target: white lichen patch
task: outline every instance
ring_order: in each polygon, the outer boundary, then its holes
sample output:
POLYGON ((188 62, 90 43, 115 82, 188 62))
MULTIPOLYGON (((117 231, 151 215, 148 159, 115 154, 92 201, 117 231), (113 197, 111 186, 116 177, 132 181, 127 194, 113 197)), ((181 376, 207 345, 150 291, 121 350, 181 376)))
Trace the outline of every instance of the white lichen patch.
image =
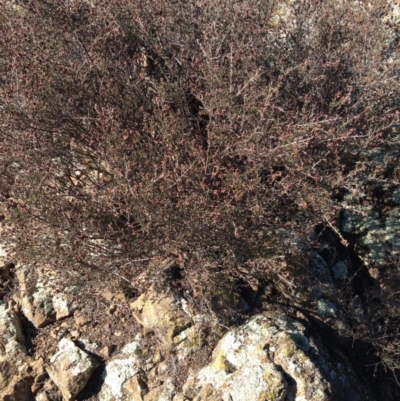
POLYGON ((124 384, 130 379, 139 373, 139 356, 140 350, 138 342, 133 342, 126 345, 121 351, 122 355, 126 355, 126 358, 119 358, 109 362, 103 374, 104 383, 99 394, 99 401, 121 401, 125 399, 123 391, 124 384))

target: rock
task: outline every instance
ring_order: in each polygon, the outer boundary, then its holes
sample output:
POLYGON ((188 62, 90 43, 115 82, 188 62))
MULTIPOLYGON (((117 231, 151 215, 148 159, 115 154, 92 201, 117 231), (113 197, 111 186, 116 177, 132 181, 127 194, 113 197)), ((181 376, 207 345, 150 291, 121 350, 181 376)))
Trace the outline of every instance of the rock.
POLYGON ((168 379, 160 386, 156 387, 151 390, 144 396, 143 401, 171 401, 173 400, 175 395, 176 395, 176 391, 175 387, 172 382, 172 379, 168 379))
POLYGON ((41 269, 25 266, 17 266, 16 270, 16 274, 19 283, 20 293, 15 300, 19 303, 24 314, 37 328, 41 328, 58 320, 63 319, 69 316, 77 309, 77 305, 72 301, 73 295, 79 294, 79 287, 75 286, 65 287, 60 281, 58 273, 51 267, 45 266, 41 269))
POLYGON ((7 360, 19 368, 24 362, 25 357, 27 353, 25 345, 25 339, 22 331, 22 327, 19 319, 15 312, 9 310, 6 302, 0 301, 0 357, 7 357, 7 360))
POLYGON ((52 295, 50 289, 34 280, 30 276, 29 267, 18 266, 16 270, 16 275, 19 281, 20 293, 17 299, 25 316, 33 323, 35 327, 39 328, 43 327, 56 320, 56 315, 52 300, 52 295))
POLYGON ((62 393, 64 401, 73 401, 86 385, 94 370, 98 365, 97 361, 91 356, 80 349, 70 340, 64 338, 59 342, 58 351, 50 360, 50 366, 46 369, 50 377, 62 393))
POLYGON ((68 301, 67 296, 61 293, 54 296, 53 295, 52 301, 53 307, 56 314, 56 320, 60 320, 65 318, 71 316, 72 314, 76 309, 76 305, 68 301))
POLYGON ((16 313, 10 310, 5 302, 0 301, 0 394, 5 397, 0 400, 25 401, 32 399, 31 386, 33 382, 33 378, 27 373, 29 365, 30 359, 27 353, 25 345, 25 339, 22 330, 22 326, 16 313))
POLYGON ((114 294, 109 290, 111 289, 105 288, 101 293, 101 294, 105 300, 108 300, 106 301, 111 302, 114 296, 114 294))
POLYGON ((86 325, 91 322, 91 321, 90 317, 83 313, 78 313, 75 318, 75 322, 78 327, 81 327, 86 325))
POLYGON ((324 299, 320 299, 317 303, 317 310, 320 316, 324 318, 336 318, 340 315, 339 314, 338 308, 334 305, 328 300, 324 299))
POLYGON ((169 345, 173 345, 173 338, 178 334, 193 324, 189 315, 187 315, 181 306, 181 302, 173 296, 168 294, 159 294, 152 290, 147 294, 143 295, 137 300, 130 305, 133 311, 133 315, 138 322, 143 326, 146 332, 154 332, 159 339, 165 344, 169 345))
POLYGON ((104 358, 108 359, 110 356, 112 351, 112 347, 109 345, 104 346, 100 351, 100 353, 104 358))
POLYGON ((13 378, 16 374, 17 373, 15 368, 9 361, 5 360, 1 360, 0 363, 0 390, 1 390, 7 387, 11 382, 13 378))
POLYGON ((396 204, 400 204, 400 187, 399 187, 395 189, 392 194, 392 201, 396 204))
POLYGON ((104 382, 98 395, 99 401, 113 401, 136 400, 141 401, 143 391, 143 382, 140 377, 141 373, 140 365, 141 359, 140 345, 138 341, 136 341, 126 345, 122 350, 120 354, 116 356, 113 360, 109 361, 102 376, 104 382))
POLYGON ((7 255, 5 247, 3 244, 0 244, 0 266, 2 266, 6 263, 5 262, 7 255))
POLYGON ((350 190, 345 193, 343 202, 346 206, 341 218, 341 228, 343 232, 351 234, 355 240, 355 251, 369 269, 380 267, 384 268, 389 264, 400 257, 400 186, 397 181, 400 174, 398 148, 388 146, 386 149, 382 148, 365 153, 364 172, 360 177, 359 190, 355 193, 350 190))
POLYGON ((126 395, 127 396, 128 396, 130 400, 135 401, 142 401, 143 397, 147 390, 147 386, 145 381, 141 378, 140 374, 136 374, 136 375, 126 381, 124 385, 124 391, 126 395))
POLYGON ((351 383, 353 378, 350 372, 341 370, 324 357, 325 351, 316 345, 314 341, 305 334, 306 328, 299 322, 284 316, 276 317, 268 317, 259 315, 252 318, 244 325, 227 333, 220 341, 214 351, 211 363, 195 374, 191 374, 182 391, 175 399, 189 399, 199 401, 208 401, 220 399, 224 401, 248 401, 261 400, 282 401, 287 400, 328 401, 354 401, 359 399, 359 394, 351 383), (347 385, 340 385, 341 381, 347 385))
POLYGON ((181 332, 173 338, 173 343, 175 347, 175 351, 179 359, 183 361, 187 356, 201 348, 202 343, 201 334, 198 325, 194 325, 186 329, 181 332))

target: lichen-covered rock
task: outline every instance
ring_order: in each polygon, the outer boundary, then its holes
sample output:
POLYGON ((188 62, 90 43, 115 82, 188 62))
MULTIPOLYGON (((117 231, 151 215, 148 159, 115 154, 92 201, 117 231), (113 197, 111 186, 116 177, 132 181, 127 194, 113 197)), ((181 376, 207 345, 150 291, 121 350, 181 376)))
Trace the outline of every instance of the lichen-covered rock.
POLYGON ((201 348, 202 344, 200 325, 196 324, 184 330, 177 335, 173 339, 173 343, 176 354, 178 357, 178 359, 183 361, 187 356, 201 348))
POLYGON ((16 273, 18 279, 20 291, 16 299, 20 306, 25 316, 38 328, 43 327, 55 321, 56 315, 52 300, 52 294, 49 286, 44 285, 38 281, 37 277, 32 278, 33 274, 31 274, 29 267, 21 266, 17 266, 16 273))
POLYGON ((141 359, 140 343, 137 341, 127 344, 116 358, 108 362, 103 374, 104 383, 98 396, 100 401, 125 401, 123 400, 141 401, 144 389, 144 383, 141 379, 141 371, 140 367, 141 359))
POLYGON ((0 301, 0 356, 7 356, 8 360, 18 365, 24 360, 20 357, 26 355, 26 349, 24 344, 25 340, 22 330, 22 327, 19 319, 15 312, 9 309, 6 302, 0 301))
POLYGON ((56 321, 70 316, 77 308, 76 304, 72 300, 74 293, 79 292, 78 288, 71 286, 67 288, 61 283, 56 271, 50 267, 43 267, 42 271, 33 271, 27 266, 17 266, 16 273, 18 279, 20 291, 16 299, 20 306, 24 314, 37 328, 41 328, 56 321))
POLYGON ((355 239, 355 250, 357 254, 370 269, 384 267, 400 257, 400 187, 398 183, 400 175, 400 159, 398 151, 394 146, 365 153, 364 170, 363 176, 360 174, 358 187, 354 191, 349 190, 345 193, 343 203, 346 207, 342 215, 341 228, 344 233, 352 234, 355 239))
POLYGON ((67 294, 58 293, 52 297, 52 302, 53 308, 56 314, 56 320, 64 319, 65 318, 69 316, 77 309, 75 304, 74 303, 69 301, 67 294))
POLYGON ((22 326, 16 313, 9 309, 7 303, 0 301, 0 395, 7 399, 17 401, 23 401, 28 400, 31 395, 30 387, 33 380, 27 373, 27 370, 30 359, 27 353, 25 345, 25 339, 22 330, 22 326))
POLYGON ((382 211, 374 210, 371 205, 368 209, 358 211, 354 210, 345 210, 343 214, 342 223, 342 230, 347 233, 358 235, 356 246, 357 253, 362 259, 367 266, 380 266, 384 265, 394 258, 400 255, 400 208, 394 205, 382 211))
POLYGON ((196 376, 189 379, 184 388, 184 395, 189 397, 196 396, 198 400, 210 400, 221 399, 225 401, 230 400, 234 401, 271 400, 281 401, 285 400, 288 389, 288 385, 283 373, 273 362, 264 348, 267 333, 272 327, 267 320, 253 319, 246 325, 234 331, 229 332, 219 343, 214 352, 211 364, 200 370, 196 376))
POLYGON ((192 320, 182 307, 180 301, 170 294, 159 294, 152 290, 148 293, 143 295, 137 300, 130 305, 135 318, 144 328, 148 332, 153 331, 164 344, 171 345, 174 343, 174 337, 193 324, 192 320))
POLYGON ((172 379, 168 379, 161 385, 152 389, 143 397, 143 401, 171 401, 173 400, 175 395, 176 395, 176 390, 174 385, 172 381, 172 379))
POLYGON ((94 370, 98 366, 98 362, 90 355, 79 348, 70 340, 65 338, 60 341, 58 348, 60 350, 50 359, 50 366, 46 369, 50 377, 57 386, 62 394, 64 401, 73 401, 80 392, 84 389, 94 370))
POLYGON ((354 401, 360 399, 359 395, 352 383, 352 372, 345 369, 338 368, 323 356, 324 354, 309 336, 305 335, 306 329, 300 322, 284 317, 268 317, 259 315, 252 318, 244 325, 227 333, 219 343, 214 351, 211 363, 196 373, 191 375, 183 388, 183 392, 173 399, 182 399, 187 398, 194 401, 208 401, 220 399, 224 401, 329 401, 354 401))

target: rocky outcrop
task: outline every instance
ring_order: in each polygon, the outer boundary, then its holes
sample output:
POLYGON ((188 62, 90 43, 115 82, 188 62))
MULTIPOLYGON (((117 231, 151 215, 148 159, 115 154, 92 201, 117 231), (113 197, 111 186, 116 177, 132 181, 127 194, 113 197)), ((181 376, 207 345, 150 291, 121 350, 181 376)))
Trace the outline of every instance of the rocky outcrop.
MULTIPOLYGON (((219 340, 212 353, 211 360, 205 361, 200 365, 190 365, 193 356, 208 340, 200 333, 201 322, 199 317, 191 316, 184 301, 169 293, 157 294, 150 290, 148 295, 142 297, 132 307, 143 326, 143 334, 136 334, 134 339, 126 341, 119 351, 110 357, 111 349, 108 345, 102 348, 83 338, 74 342, 65 337, 58 343, 58 351, 48 359, 37 356, 34 360, 27 356, 21 326, 15 313, 2 304, 0 329, 3 341, 15 347, 7 346, 0 359, 2 391, 8 396, 4 400, 23 401, 31 399, 35 396, 37 401, 47 401, 59 395, 65 401, 73 401, 85 389, 100 361, 105 360, 99 371, 96 387, 98 401, 209 401, 213 400, 232 401, 363 401, 376 399, 360 381, 346 357, 327 348, 319 336, 313 332, 311 324, 304 315, 295 318, 276 312, 255 315, 242 325, 231 329, 219 340), (177 372, 187 366, 191 366, 187 378, 177 387, 177 372)), ((320 299, 319 304, 321 314, 331 315, 337 313, 333 304, 326 300, 320 299)), ((69 324, 74 325, 76 319, 70 318, 69 324)))

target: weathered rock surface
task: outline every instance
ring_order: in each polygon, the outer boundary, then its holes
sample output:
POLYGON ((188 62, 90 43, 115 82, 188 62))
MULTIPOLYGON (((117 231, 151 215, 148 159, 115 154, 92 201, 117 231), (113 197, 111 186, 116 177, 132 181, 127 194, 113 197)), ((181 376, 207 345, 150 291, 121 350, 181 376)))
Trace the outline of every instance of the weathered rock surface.
POLYGON ((135 341, 128 344, 124 347, 119 355, 108 363, 104 371, 103 376, 104 383, 99 394, 99 401, 122 401, 126 400, 141 401, 143 392, 146 387, 141 377, 141 350, 139 341, 135 341))
POLYGON ((2 346, 0 349, 1 355, 7 355, 10 361, 18 365, 24 360, 20 357, 26 355, 26 349, 24 343, 25 339, 22 331, 22 327, 18 317, 15 312, 9 309, 7 303, 0 301, 0 341, 2 346))
POLYGON ((19 283, 20 293, 16 298, 24 314, 37 328, 41 328, 55 321, 68 317, 76 310, 76 306, 71 299, 70 292, 75 289, 71 287, 66 289, 61 286, 57 278, 57 273, 49 267, 45 268, 41 272, 37 272, 34 268, 25 266, 17 266, 16 270, 16 274, 19 283), (62 287, 64 291, 59 291, 62 287))
POLYGON ((283 316, 272 318, 259 315, 252 318, 244 325, 227 333, 214 350, 212 362, 197 373, 191 376, 183 389, 183 396, 190 400, 203 401, 220 399, 224 401, 250 401, 257 400, 286 401, 292 400, 301 401, 326 401, 331 400, 350 401, 361 400, 362 396, 352 384, 352 373, 347 368, 338 368, 325 358, 323 352, 310 337, 306 335, 306 328, 299 322, 283 316))
POLYGON ((34 379, 27 373, 30 359, 27 354, 26 348, 24 343, 25 339, 22 330, 21 324, 16 313, 9 309, 5 302, 0 301, 0 392, 1 400, 20 401, 27 401, 32 394, 30 388, 34 379))
POLYGON ((343 212, 341 224, 342 231, 356 237, 355 249, 358 255, 369 268, 380 267, 395 260, 400 256, 400 188, 395 177, 400 177, 399 158, 397 149, 388 149, 377 152, 370 152, 366 157, 367 169, 364 176, 360 178, 360 187, 355 190, 347 192, 344 197, 344 203, 347 207, 343 212), (383 181, 377 172, 388 174, 395 178, 383 181))
POLYGON ((168 344, 173 344, 175 336, 193 324, 191 317, 183 309, 179 300, 170 294, 158 294, 152 290, 148 294, 143 295, 137 300, 131 304, 132 313, 135 318, 144 328, 148 332, 154 332, 160 340, 168 344))
POLYGON ((175 398, 174 397, 176 394, 176 390, 171 378, 168 378, 163 384, 152 389, 143 397, 143 401, 170 401, 175 398))
POLYGON ((66 339, 62 339, 59 344, 59 351, 50 359, 50 366, 46 369, 50 377, 59 389, 63 397, 64 401, 73 401, 86 385, 98 363, 94 358, 79 348, 70 340, 66 339))

